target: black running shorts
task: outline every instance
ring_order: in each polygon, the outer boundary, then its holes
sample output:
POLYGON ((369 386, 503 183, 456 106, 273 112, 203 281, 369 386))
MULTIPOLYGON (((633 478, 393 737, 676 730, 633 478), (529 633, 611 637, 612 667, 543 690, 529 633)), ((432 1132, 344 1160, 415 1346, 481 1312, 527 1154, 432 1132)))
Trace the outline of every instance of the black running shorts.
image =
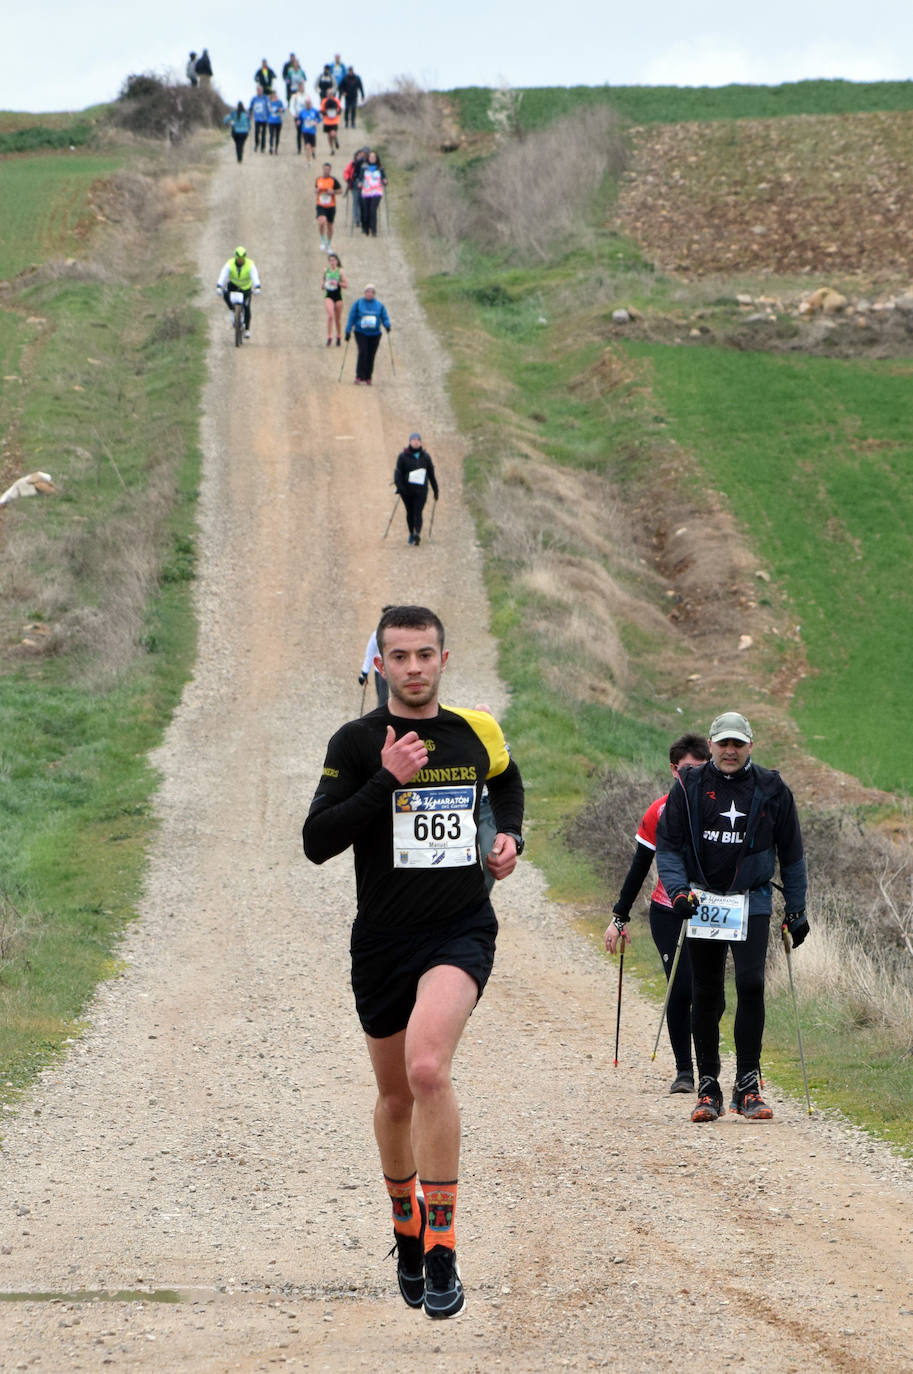
POLYGON ((405 1029, 414 1006, 419 978, 431 968, 443 965, 459 967, 476 981, 480 998, 493 966, 498 923, 490 901, 481 906, 465 913, 444 925, 431 928, 396 929, 378 928, 357 919, 353 925, 350 946, 352 961, 351 979, 358 1015, 365 1033, 373 1038, 389 1037, 405 1029))
POLYGON ((335 219, 336 206, 322 206, 318 205, 316 208, 316 218, 326 218, 328 223, 333 223, 335 219))

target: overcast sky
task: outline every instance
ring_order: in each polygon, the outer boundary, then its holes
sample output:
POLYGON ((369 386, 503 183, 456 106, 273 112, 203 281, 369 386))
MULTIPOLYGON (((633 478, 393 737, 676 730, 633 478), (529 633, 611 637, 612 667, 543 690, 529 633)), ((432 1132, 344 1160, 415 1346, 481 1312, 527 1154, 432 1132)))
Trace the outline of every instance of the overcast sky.
POLYGON ((76 110, 115 97, 126 74, 148 70, 182 74, 189 50, 209 47, 217 86, 230 103, 252 96, 252 73, 264 55, 277 71, 293 49, 311 78, 337 51, 358 70, 369 93, 382 90, 403 74, 439 90, 462 85, 624 85, 719 85, 734 82, 769 84, 821 77, 867 80, 908 79, 913 68, 913 7, 908 0, 830 0, 768 0, 758 7, 717 0, 691 6, 670 0, 612 6, 604 0, 452 0, 449 5, 408 3, 403 0, 352 0, 307 4, 270 0, 263 5, 201 0, 162 0, 134 6, 121 0, 34 0, 5 21, 0 71, 0 108, 19 110, 76 110))

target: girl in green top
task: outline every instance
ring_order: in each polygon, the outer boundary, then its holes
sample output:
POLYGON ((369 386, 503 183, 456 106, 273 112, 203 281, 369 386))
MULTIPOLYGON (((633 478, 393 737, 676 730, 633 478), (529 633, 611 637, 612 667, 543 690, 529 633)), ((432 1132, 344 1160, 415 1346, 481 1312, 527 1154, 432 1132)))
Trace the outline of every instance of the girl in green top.
POLYGON ((333 327, 335 322, 336 346, 340 346, 341 342, 343 305, 342 300, 342 290, 347 289, 348 285, 339 257, 335 252, 329 251, 327 259, 327 266, 324 272, 322 281, 327 315, 327 327, 328 333, 326 347, 332 346, 333 327))

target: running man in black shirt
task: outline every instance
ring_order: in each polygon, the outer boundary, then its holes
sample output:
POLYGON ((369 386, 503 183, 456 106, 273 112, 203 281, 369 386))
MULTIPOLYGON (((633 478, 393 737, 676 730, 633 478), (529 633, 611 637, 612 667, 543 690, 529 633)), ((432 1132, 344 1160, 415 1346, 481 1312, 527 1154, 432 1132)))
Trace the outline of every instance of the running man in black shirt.
POLYGON ((448 658, 441 621, 425 607, 395 606, 384 612, 377 627, 377 666, 388 682, 389 702, 342 727, 330 740, 321 781, 304 826, 304 853, 317 864, 354 846, 358 911, 351 933, 352 985, 378 1088, 374 1124, 387 1190, 392 1203, 399 1288, 406 1303, 433 1318, 457 1317, 465 1303, 455 1252, 454 1219, 458 1182, 460 1119, 451 1077, 452 1059, 468 1019, 485 986, 492 967, 498 924, 487 896, 477 843, 480 798, 486 782, 498 830, 486 867, 497 880, 509 876, 522 849, 523 786, 498 724, 487 712, 446 708, 439 703, 440 678, 448 658))

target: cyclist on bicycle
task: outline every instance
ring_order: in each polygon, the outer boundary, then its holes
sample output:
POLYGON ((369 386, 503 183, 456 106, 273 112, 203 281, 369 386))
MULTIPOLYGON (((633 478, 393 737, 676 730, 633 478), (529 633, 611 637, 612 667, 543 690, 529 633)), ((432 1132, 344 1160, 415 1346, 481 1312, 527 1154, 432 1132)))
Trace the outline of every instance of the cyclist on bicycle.
POLYGON ((223 267, 217 282, 217 291, 223 298, 229 311, 234 310, 230 297, 232 292, 242 292, 244 297, 244 311, 245 337, 250 338, 251 310, 251 294, 260 292, 261 286, 258 270, 254 262, 248 257, 246 248, 239 246, 223 267))

